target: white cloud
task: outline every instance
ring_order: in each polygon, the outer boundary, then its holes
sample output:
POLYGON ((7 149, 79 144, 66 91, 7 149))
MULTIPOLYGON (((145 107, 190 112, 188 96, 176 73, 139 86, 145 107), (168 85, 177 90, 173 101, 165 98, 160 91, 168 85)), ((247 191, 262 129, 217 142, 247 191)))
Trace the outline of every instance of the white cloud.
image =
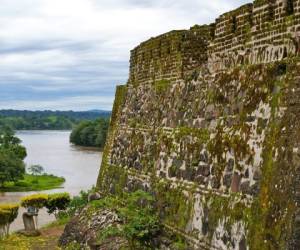
POLYGON ((70 106, 72 101, 78 101, 79 96, 84 96, 80 102, 85 107, 96 104, 101 108, 111 107, 113 99, 115 85, 126 81, 128 76, 129 51, 144 40, 170 30, 188 28, 195 24, 211 23, 220 14, 247 2, 242 0, 215 0, 211 1, 195 0, 65 0, 1 0, 0 15, 0 108, 28 108, 40 105, 48 109, 54 107, 53 103, 63 109, 70 106), (100 101, 91 103, 87 98, 97 93, 108 97, 104 104, 100 101))
MULTIPOLYGON (((54 100, 38 100, 34 101, 28 100, 24 100, 11 104, 11 109, 24 110, 22 109, 31 110, 69 110, 82 111, 92 109, 99 109, 99 105, 104 110, 111 110, 112 106, 113 98, 106 96, 102 96, 76 96, 70 97, 58 98, 54 100)), ((0 107, 6 104, 0 100, 0 107)))

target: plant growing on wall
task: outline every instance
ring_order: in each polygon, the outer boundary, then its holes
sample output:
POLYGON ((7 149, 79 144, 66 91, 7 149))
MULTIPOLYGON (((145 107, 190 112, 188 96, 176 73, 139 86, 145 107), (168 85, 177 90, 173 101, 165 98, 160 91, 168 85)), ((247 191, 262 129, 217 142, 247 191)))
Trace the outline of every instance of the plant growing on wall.
POLYGON ((131 193, 123 193, 122 196, 108 197, 102 200, 93 202, 95 206, 115 209, 118 215, 122 221, 122 225, 119 227, 112 226, 101 232, 100 241, 113 236, 120 236, 126 238, 129 244, 130 249, 143 249, 154 245, 153 242, 155 238, 159 235, 161 228, 160 220, 154 208, 154 200, 152 195, 141 190, 131 193))

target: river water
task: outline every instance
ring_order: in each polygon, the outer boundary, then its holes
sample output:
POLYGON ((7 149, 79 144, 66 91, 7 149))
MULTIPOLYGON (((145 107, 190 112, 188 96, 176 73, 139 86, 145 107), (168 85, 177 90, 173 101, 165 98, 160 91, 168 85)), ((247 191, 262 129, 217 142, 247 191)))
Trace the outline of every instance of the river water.
MULTIPOLYGON (((66 180, 62 187, 54 190, 44 191, 45 193, 62 192, 68 192, 72 195, 77 195, 82 190, 90 189, 96 182, 102 157, 102 153, 97 150, 84 148, 71 145, 69 142, 70 131, 18 131, 17 136, 22 140, 22 144, 27 148, 27 156, 25 160, 27 166, 35 164, 42 165, 47 173, 59 176, 63 176, 66 180)), ((39 192, 10 192, 6 193, 0 193, 0 203, 4 203, 19 202, 20 198, 26 195, 39 192)), ((39 226, 44 225, 54 220, 53 216, 49 216, 44 209, 39 211, 39 226)), ((11 226, 12 231, 23 229, 22 214, 25 210, 20 208, 18 217, 11 226)))

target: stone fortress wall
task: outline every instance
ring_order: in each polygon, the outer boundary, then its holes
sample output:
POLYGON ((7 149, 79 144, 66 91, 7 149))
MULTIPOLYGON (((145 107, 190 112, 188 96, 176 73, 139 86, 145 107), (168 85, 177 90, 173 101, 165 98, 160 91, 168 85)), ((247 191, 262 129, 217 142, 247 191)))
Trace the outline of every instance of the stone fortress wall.
POLYGON ((282 60, 290 54, 294 54, 299 50, 300 28, 300 1, 288 0, 275 1, 270 0, 262 1, 256 1, 252 4, 247 4, 235 10, 221 15, 214 24, 193 27, 189 30, 172 31, 144 42, 131 51, 130 70, 130 74, 129 83, 145 83, 157 80, 166 79, 174 80, 183 78, 192 70, 197 68, 208 61, 211 71, 214 72, 226 69, 236 65, 247 64, 265 63, 282 60))
POLYGON ((117 193, 142 188, 154 193, 167 236, 173 240, 167 247, 173 249, 300 249, 300 215, 298 203, 300 199, 300 62, 298 58, 300 33, 300 0, 258 0, 220 16, 214 24, 193 27, 189 30, 172 31, 142 43, 131 52, 129 79, 127 85, 118 86, 108 139, 105 149, 97 186, 103 193, 117 193))

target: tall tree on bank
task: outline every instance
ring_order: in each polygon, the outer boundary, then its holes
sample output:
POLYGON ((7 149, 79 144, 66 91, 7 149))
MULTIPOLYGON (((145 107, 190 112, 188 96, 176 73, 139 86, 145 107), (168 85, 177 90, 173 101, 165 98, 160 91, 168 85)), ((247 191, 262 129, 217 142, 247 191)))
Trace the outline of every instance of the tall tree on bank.
POLYGON ((27 155, 26 150, 21 144, 21 140, 15 136, 14 131, 7 127, 0 127, 0 187, 3 186, 4 182, 11 181, 16 181, 23 178, 23 176, 25 173, 25 167, 24 160, 27 155))

